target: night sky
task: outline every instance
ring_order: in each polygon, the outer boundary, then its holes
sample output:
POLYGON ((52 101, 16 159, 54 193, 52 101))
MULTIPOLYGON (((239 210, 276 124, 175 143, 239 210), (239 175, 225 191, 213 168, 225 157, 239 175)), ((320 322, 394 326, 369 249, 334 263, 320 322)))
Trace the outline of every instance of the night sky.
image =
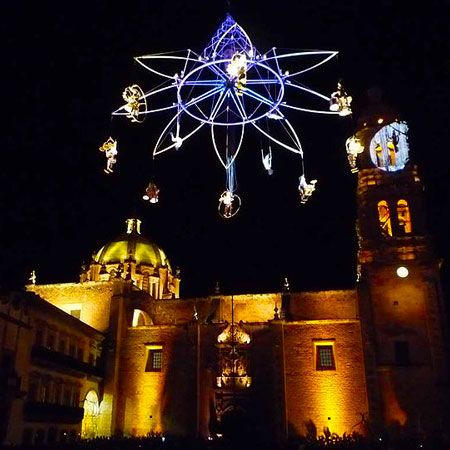
MULTIPOLYGON (((2 2, 0 7, 3 87, 0 180, 0 285, 5 289, 24 285, 32 269, 36 270, 39 283, 77 281, 82 261, 89 262, 93 252, 125 230, 125 219, 135 214, 143 221, 142 230, 165 250, 173 266, 180 266, 182 275, 182 297, 211 294, 217 279, 223 291, 244 293, 280 291, 284 276, 288 276, 293 290, 353 288, 356 274, 355 197, 356 176, 349 171, 344 144, 355 128, 356 117, 342 118, 310 115, 288 110, 286 114, 296 128, 302 142, 308 179, 319 179, 316 192, 305 206, 299 203, 297 187, 299 170, 295 157, 274 145, 274 175, 268 177, 261 164, 259 136, 249 131, 237 161, 238 192, 244 202, 239 215, 227 221, 217 215, 217 199, 225 186, 225 175, 213 151, 209 131, 203 128, 177 152, 163 154, 153 168, 151 153, 157 138, 172 115, 168 112, 153 115, 140 125, 109 115, 122 104, 122 89, 136 81, 146 90, 155 86, 155 79, 133 62, 133 56, 189 48, 201 52, 225 17, 226 1, 189 0, 119 2, 120 6, 104 1, 61 2, 52 7, 44 2, 2 2), (113 175, 103 174, 104 156, 97 149, 111 134, 119 140, 119 156, 113 175), (161 192, 157 206, 142 201, 142 194, 153 172, 161 192)), ((338 57, 307 76, 305 84, 329 96, 339 78, 343 78, 354 99, 355 116, 364 107, 368 87, 381 86, 386 101, 401 111, 409 125, 411 154, 425 182, 430 231, 434 236, 438 256, 446 260, 450 257, 448 180, 449 124, 448 104, 449 34, 444 2, 433 1, 404 7, 393 1, 357 1, 293 0, 265 2, 232 0, 231 13, 262 53, 274 46, 281 48, 339 50, 338 57)), ((447 262, 443 264, 443 276, 450 274, 447 262)))

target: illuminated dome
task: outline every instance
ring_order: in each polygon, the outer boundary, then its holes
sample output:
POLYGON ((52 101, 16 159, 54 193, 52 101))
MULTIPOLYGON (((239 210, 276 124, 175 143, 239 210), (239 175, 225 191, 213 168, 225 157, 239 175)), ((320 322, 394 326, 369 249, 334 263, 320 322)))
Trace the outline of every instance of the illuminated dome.
POLYGON ((156 268, 167 267, 171 271, 169 262, 163 250, 156 244, 140 234, 140 227, 141 221, 138 219, 127 219, 127 232, 122 234, 102 247, 93 257, 94 261, 102 265, 122 263, 131 257, 138 264, 150 265, 156 268))

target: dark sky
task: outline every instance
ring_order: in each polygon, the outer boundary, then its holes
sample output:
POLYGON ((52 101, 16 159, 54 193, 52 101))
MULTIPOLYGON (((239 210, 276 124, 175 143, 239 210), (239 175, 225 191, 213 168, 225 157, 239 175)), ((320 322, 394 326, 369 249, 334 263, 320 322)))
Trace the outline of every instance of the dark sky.
MULTIPOLYGON (((274 148, 275 175, 268 177, 261 166, 258 136, 249 132, 237 162, 238 191, 244 203, 238 216, 226 222, 217 215, 217 198, 224 188, 225 177, 214 154, 208 129, 201 131, 185 143, 179 152, 163 155, 157 162, 156 178, 161 191, 159 204, 153 206, 140 200, 152 173, 151 151, 161 130, 172 116, 165 113, 153 116, 138 127, 124 118, 111 118, 110 113, 121 104, 121 91, 136 80, 146 91, 155 85, 153 78, 132 62, 135 55, 190 48, 201 51, 225 17, 226 1, 189 0, 119 2, 121 6, 106 1, 62 2, 52 7, 44 2, 2 2, 0 8, 1 26, 3 90, 0 179, 0 284, 6 287, 24 284, 31 269, 36 269, 39 283, 77 281, 81 263, 89 261, 92 253, 124 230, 124 220, 135 212, 143 220, 143 231, 164 248, 174 266, 181 266, 183 296, 210 294, 217 279, 226 292, 264 292, 280 290, 284 276, 288 276, 294 290, 353 287, 356 267, 355 196, 356 177, 349 172, 344 147, 345 139, 354 132, 355 118, 311 116, 293 111, 287 113, 302 141, 309 178, 318 178, 318 188, 308 204, 300 206, 297 193, 298 168, 286 150, 274 148), (104 156, 97 149, 111 133, 119 140, 119 157, 114 175, 103 174, 104 156)), ((402 111, 409 125, 412 159, 418 164, 426 186, 430 231, 434 234, 438 255, 446 259, 450 256, 448 177, 449 116, 448 112, 449 32, 442 2, 430 1, 405 8, 393 1, 357 1, 293 0, 265 2, 252 0, 231 3, 234 19, 244 27, 261 53, 274 46, 287 48, 339 50, 339 57, 308 77, 304 83, 328 95, 334 88, 338 78, 343 77, 354 98, 355 114, 365 105, 367 88, 378 84, 383 90, 385 99, 402 111)), ((450 273, 445 262, 443 275, 450 273)))

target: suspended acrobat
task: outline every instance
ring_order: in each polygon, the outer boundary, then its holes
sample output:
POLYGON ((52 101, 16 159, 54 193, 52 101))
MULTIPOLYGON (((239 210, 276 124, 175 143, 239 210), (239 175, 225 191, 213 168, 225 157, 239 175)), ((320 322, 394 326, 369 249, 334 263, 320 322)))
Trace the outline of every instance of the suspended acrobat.
POLYGON ((151 203, 158 203, 159 199, 159 193, 160 191, 156 185, 152 180, 147 187, 143 196, 143 199, 150 202, 151 203))
POLYGON ((308 201, 312 194, 315 190, 317 182, 317 180, 311 180, 310 183, 307 183, 304 175, 299 176, 299 184, 298 188, 300 196, 300 200, 301 204, 305 204, 308 201))
POLYGON ((136 84, 133 85, 128 87, 123 91, 122 97, 126 102, 124 108, 127 113, 126 117, 131 119, 132 122, 136 122, 140 123, 144 121, 145 115, 139 114, 147 109, 147 104, 146 97, 140 87, 136 84))
POLYGON ((329 107, 330 111, 337 112, 341 116, 349 116, 352 112, 351 107, 352 97, 347 94, 343 87, 342 83, 338 82, 336 91, 332 93, 330 100, 330 105, 329 107))
POLYGON ((107 165, 104 171, 109 174, 113 172, 113 165, 117 162, 116 157, 118 153, 117 148, 117 141, 110 136, 107 141, 106 140, 100 148, 99 146, 100 151, 104 152, 107 160, 107 165))

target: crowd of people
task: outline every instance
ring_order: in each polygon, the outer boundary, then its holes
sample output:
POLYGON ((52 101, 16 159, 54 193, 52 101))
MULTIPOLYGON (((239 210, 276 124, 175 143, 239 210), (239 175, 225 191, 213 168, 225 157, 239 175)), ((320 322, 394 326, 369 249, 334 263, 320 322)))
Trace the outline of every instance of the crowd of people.
MULTIPOLYGON (((136 438, 99 438, 82 440, 70 443, 61 443, 45 446, 33 446, 34 450, 60 449, 69 450, 233 450, 237 449, 242 450, 318 450, 326 448, 340 450, 420 450, 424 449, 441 450, 450 448, 441 435, 426 439, 400 437, 394 440, 386 435, 370 438, 364 438, 356 434, 340 436, 333 434, 325 434, 314 439, 309 438, 294 438, 281 443, 271 442, 262 442, 248 436, 233 439, 219 438, 204 440, 205 439, 165 437, 160 435, 153 434, 146 437, 136 438)), ((2 447, 0 450, 21 450, 26 447, 20 446, 18 447, 2 447)))

